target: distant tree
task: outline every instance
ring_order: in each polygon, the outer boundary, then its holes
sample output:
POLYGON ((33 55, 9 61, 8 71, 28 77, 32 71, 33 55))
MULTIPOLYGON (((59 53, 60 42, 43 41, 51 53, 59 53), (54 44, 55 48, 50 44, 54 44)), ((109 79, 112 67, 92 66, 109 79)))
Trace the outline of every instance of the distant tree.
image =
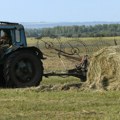
POLYGON ((46 37, 50 37, 55 38, 64 36, 62 37, 94 37, 109 36, 120 36, 120 24, 103 24, 103 25, 87 26, 84 25, 80 26, 59 26, 52 28, 35 29, 26 29, 26 36, 29 37, 40 37, 38 36, 46 37))

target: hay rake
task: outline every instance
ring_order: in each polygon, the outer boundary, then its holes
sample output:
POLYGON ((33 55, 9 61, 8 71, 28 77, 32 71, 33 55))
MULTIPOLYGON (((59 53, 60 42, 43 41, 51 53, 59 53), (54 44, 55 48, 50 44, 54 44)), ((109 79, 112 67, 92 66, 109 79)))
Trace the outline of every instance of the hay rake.
MULTIPOLYGON (((91 43, 83 41, 79 39, 75 39, 71 40, 61 41, 60 37, 59 39, 51 39, 51 41, 47 41, 43 39, 38 39, 36 47, 37 46, 40 50, 41 46, 40 48, 41 43, 38 42, 42 42, 42 48, 44 45, 44 50, 49 51, 48 53, 43 52, 43 54, 47 57, 56 57, 56 54, 59 59, 61 63, 61 64, 65 70, 65 72, 60 72, 54 71, 44 72, 44 75, 45 77, 56 76, 64 77, 73 76, 81 79, 81 81, 86 81, 87 77, 87 73, 89 64, 89 56, 94 52, 101 49, 106 46, 110 46, 112 45, 108 42, 104 41, 101 39, 100 39, 96 41, 91 43), (70 69, 67 69, 66 64, 65 66, 64 60, 61 59, 61 57, 65 57, 66 59, 70 61, 71 60, 77 61, 78 64, 75 65, 74 68, 70 69), (50 56, 50 54, 54 54, 54 56, 50 56)), ((115 41, 114 41, 115 43, 117 42, 115 41)))

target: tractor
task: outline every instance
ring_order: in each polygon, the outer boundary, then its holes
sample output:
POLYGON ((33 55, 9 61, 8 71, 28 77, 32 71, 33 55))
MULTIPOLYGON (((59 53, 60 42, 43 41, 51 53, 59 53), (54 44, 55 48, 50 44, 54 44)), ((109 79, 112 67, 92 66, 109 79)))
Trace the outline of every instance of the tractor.
POLYGON ((24 26, 18 23, 5 22, 1 21, 0 24, 0 86, 3 87, 10 87, 15 88, 26 87, 37 86, 39 85, 43 75, 43 65, 41 60, 44 59, 43 54, 38 48, 34 47, 28 47, 27 44, 25 34, 24 26), (7 42, 3 42, 3 36, 5 30, 9 34, 9 38, 7 42))
MULTIPOLYGON (((42 80, 43 75, 44 76, 46 77, 53 76, 72 76, 80 78, 83 82, 86 81, 86 75, 87 71, 88 61, 86 58, 82 60, 81 64, 73 69, 69 70, 65 73, 56 73, 52 72, 48 73, 43 72, 44 70, 42 60, 45 59, 42 52, 39 48, 33 46, 29 47, 27 45, 26 37, 24 28, 22 24, 16 23, 6 22, 0 21, 0 87, 20 88, 35 86, 38 86, 42 80)), ((63 56, 70 57, 68 54, 63 52, 63 51, 56 49, 55 48, 56 51, 61 53, 63 56)))

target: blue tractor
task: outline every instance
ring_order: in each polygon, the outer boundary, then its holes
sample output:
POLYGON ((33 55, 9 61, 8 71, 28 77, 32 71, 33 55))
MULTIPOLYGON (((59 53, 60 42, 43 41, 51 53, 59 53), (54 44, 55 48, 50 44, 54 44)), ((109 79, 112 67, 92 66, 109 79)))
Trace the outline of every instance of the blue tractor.
POLYGON ((0 86, 5 87, 13 87, 13 88, 37 86, 39 85, 43 75, 43 65, 41 60, 44 59, 43 56, 42 52, 37 48, 35 47, 28 47, 27 45, 24 28, 23 25, 16 23, 4 22, 0 22, 0 86), (3 34, 7 33, 7 37, 3 34), (6 40, 4 39, 7 38, 6 40))

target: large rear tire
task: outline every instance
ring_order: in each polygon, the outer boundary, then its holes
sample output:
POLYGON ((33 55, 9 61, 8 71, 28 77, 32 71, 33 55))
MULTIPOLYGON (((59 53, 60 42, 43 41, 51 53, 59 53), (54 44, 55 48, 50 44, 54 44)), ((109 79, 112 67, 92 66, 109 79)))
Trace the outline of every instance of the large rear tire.
POLYGON ((40 83, 42 79, 43 73, 43 66, 42 61, 38 59, 37 55, 35 55, 35 53, 31 51, 21 50, 19 51, 17 51, 8 56, 5 63, 4 68, 4 77, 6 81, 6 86, 9 87, 18 87, 16 88, 25 87, 38 86, 40 83))

